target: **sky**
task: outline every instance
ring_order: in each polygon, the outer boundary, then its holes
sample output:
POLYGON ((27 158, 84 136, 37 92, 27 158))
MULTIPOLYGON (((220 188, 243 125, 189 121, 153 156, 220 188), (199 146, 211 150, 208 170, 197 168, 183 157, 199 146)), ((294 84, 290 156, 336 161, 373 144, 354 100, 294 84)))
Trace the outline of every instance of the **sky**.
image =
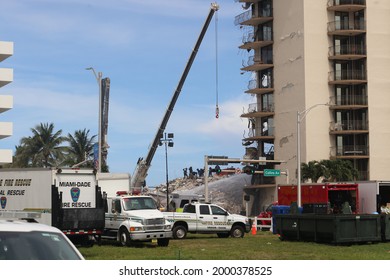
MULTIPOLYGON (((94 0, 2 0, 0 14, 0 41, 12 41, 14 45, 14 55, 0 63, 0 68, 14 68, 14 81, 0 89, 0 94, 14 96, 13 109, 0 115, 0 121, 13 122, 13 135, 0 141, 0 148, 14 150, 22 137, 32 136, 30 129, 42 123, 53 123, 56 131, 61 129, 63 136, 85 128, 90 130, 90 136, 98 134, 98 104, 99 88, 93 72, 85 69, 91 67, 111 80, 108 131, 108 164, 111 173, 134 173, 138 157, 145 157, 152 142, 210 9, 211 0, 116 0, 112 1, 94 0)), ((241 141, 248 128, 247 120, 239 117, 250 104, 256 102, 253 96, 244 93, 251 74, 241 72, 242 63, 249 58, 247 52, 239 49, 243 34, 239 27, 234 25, 234 17, 243 12, 241 4, 231 0, 219 0, 220 8, 210 24, 168 123, 165 133, 174 133, 174 147, 168 148, 168 178, 173 179, 183 176, 183 168, 192 166, 194 170, 204 167, 204 156, 209 155, 220 155, 241 159, 245 151, 241 141), (214 117, 217 102, 220 111, 219 118, 214 117)), ((149 186, 166 183, 165 150, 162 145, 156 151, 146 181, 149 186)))

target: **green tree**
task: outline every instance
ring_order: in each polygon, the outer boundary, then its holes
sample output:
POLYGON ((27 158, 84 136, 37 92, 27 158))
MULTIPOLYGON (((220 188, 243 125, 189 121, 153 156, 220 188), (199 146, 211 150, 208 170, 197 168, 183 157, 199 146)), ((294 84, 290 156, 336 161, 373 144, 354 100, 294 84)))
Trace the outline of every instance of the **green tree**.
POLYGON ((358 171, 357 169, 353 167, 353 165, 351 161, 347 160, 335 159, 337 160, 322 160, 321 162, 325 167, 326 173, 324 174, 325 178, 329 181, 335 182, 344 181, 350 181, 357 180, 359 175, 358 171))
POLYGON ((65 147, 61 146, 65 139, 62 135, 62 130, 54 131, 54 123, 42 123, 38 125, 31 129, 32 136, 24 137, 20 140, 20 145, 16 147, 15 158, 15 163, 19 165, 18 167, 52 167, 60 165, 64 160, 65 147))
POLYGON ((324 168, 324 167, 320 162, 316 161, 309 161, 311 162, 301 164, 301 172, 302 178, 304 181, 308 181, 306 180, 311 179, 312 182, 315 183, 319 180, 319 178, 323 176, 325 171, 324 168))
POLYGON ((319 178, 323 177, 325 181, 337 182, 344 181, 352 181, 358 179, 358 171, 353 166, 351 161, 345 160, 338 159, 334 160, 311 161, 308 163, 301 163, 302 175, 302 179, 306 181, 306 180, 311 179, 312 182, 317 182, 319 178))
POLYGON ((88 159, 93 155, 93 148, 96 135, 90 137, 89 134, 90 131, 86 129, 82 130, 76 130, 73 135, 69 133, 66 139, 69 144, 67 157, 66 162, 67 165, 72 166, 79 163, 86 162, 80 166, 87 167, 93 167, 93 163, 92 158, 89 162, 88 159))
POLYGON ((15 155, 13 156, 13 160, 11 164, 8 166, 6 167, 18 167, 22 168, 30 166, 29 165, 30 160, 29 158, 29 154, 27 151, 27 150, 26 146, 22 145, 18 145, 16 146, 15 147, 15 155))

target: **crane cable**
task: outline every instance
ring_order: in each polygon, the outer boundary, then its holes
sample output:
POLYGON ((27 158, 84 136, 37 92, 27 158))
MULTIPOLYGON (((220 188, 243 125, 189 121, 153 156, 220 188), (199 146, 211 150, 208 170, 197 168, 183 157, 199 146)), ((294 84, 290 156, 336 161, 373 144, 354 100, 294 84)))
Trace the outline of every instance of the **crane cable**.
POLYGON ((218 10, 215 14, 215 53, 216 63, 216 67, 215 72, 216 70, 215 76, 216 74, 216 109, 215 116, 218 120, 219 116, 218 97, 218 92, 219 88, 218 81, 218 10))

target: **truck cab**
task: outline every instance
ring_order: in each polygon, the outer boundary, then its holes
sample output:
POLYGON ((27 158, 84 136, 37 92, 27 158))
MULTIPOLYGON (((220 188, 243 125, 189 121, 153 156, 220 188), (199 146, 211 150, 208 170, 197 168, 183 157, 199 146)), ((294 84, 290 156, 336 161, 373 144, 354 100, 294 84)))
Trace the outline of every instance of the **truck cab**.
POLYGON ((155 201, 152 197, 144 195, 120 195, 115 197, 107 198, 105 218, 105 228, 102 238, 115 239, 123 246, 128 246, 134 242, 139 242, 157 240, 157 244, 160 246, 168 246, 169 241, 172 237, 171 225, 164 217, 162 213, 157 209, 157 205, 155 201))

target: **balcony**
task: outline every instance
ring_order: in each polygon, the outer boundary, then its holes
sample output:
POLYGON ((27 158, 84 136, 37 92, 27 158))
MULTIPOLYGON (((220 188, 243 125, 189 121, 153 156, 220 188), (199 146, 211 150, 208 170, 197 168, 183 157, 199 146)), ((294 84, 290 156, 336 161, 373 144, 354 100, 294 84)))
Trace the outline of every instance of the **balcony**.
POLYGON ((328 35, 333 35, 354 36, 366 33, 366 24, 364 20, 357 20, 353 21, 347 20, 339 20, 337 21, 329 22, 328 25, 328 35))
POLYGON ((330 100, 330 109, 335 110, 354 110, 368 108, 368 102, 367 95, 346 95, 348 96, 343 96, 331 97, 330 100))
POLYGON ((329 130, 330 130, 330 134, 334 135, 353 134, 365 134, 369 132, 368 129, 368 124, 366 121, 358 120, 344 120, 336 122, 331 122, 329 130))
POLYGON ((257 26, 259 25, 273 20, 272 13, 272 11, 266 11, 257 15, 255 14, 253 10, 249 10, 235 17, 234 25, 242 25, 257 26))
POLYGON ((0 113, 2 113, 9 110, 13 108, 13 96, 0 95, 0 113))
POLYGON ((13 69, 5 68, 0 68, 0 87, 2 87, 12 82, 13 80, 13 69))
POLYGON ((0 41, 0 62, 4 60, 13 55, 13 42, 8 42, 0 41))
POLYGON ((248 111, 247 113, 243 113, 241 116, 241 117, 246 118, 252 118, 269 117, 274 115, 274 103, 265 103, 259 106, 257 103, 251 103, 253 104, 249 104, 248 111))
POLYGON ((366 0, 328 0, 327 7, 328 10, 331 11, 351 12, 354 12, 359 11, 365 9, 366 5, 366 0))
POLYGON ((248 82, 248 90, 244 92, 246 93, 255 94, 264 94, 273 92, 274 90, 273 86, 272 81, 266 74, 264 77, 264 80, 260 83, 256 80, 258 79, 253 79, 248 82))
POLYGON ((13 151, 11 150, 0 149, 0 164, 3 164, 12 163, 13 153, 13 151))
POLYGON ((363 171, 359 170, 358 173, 358 180, 365 181, 369 180, 369 172, 367 171, 363 171))
POLYGON ((329 59, 334 60, 356 60, 366 58, 366 50, 365 46, 354 44, 343 44, 341 45, 335 46, 331 46, 329 49, 328 56, 329 54, 329 59))
POLYGON ((13 123, 11 122, 0 122, 0 139, 3 139, 7 137, 12 136, 13 130, 13 123))
POLYGON ((262 58, 260 55, 249 56, 247 63, 245 64, 248 66, 244 66, 244 67, 240 69, 243 71, 260 71, 268 69, 274 67, 273 62, 271 58, 267 58, 263 59, 262 58))
POLYGON ((241 140, 246 141, 259 141, 259 140, 270 143, 273 143, 274 138, 275 140, 274 133, 274 127, 268 127, 266 130, 261 128, 249 128, 248 135, 243 139, 241 140))
POLYGON ((346 146, 332 147, 331 148, 330 154, 331 158, 347 159, 364 158, 369 158, 369 149, 367 145, 344 145, 346 146))
POLYGON ((251 50, 249 49, 257 49, 268 46, 273 44, 273 41, 271 40, 266 40, 269 38, 256 38, 255 34, 253 32, 249 32, 251 33, 244 34, 242 41, 243 43, 244 44, 239 47, 241 49, 251 50))
POLYGON ((329 72, 328 78, 330 86, 331 85, 336 85, 334 84, 345 85, 355 85, 365 83, 367 83, 366 72, 362 70, 358 69, 354 69, 350 70, 344 69, 346 70, 341 70, 333 71, 329 72))

